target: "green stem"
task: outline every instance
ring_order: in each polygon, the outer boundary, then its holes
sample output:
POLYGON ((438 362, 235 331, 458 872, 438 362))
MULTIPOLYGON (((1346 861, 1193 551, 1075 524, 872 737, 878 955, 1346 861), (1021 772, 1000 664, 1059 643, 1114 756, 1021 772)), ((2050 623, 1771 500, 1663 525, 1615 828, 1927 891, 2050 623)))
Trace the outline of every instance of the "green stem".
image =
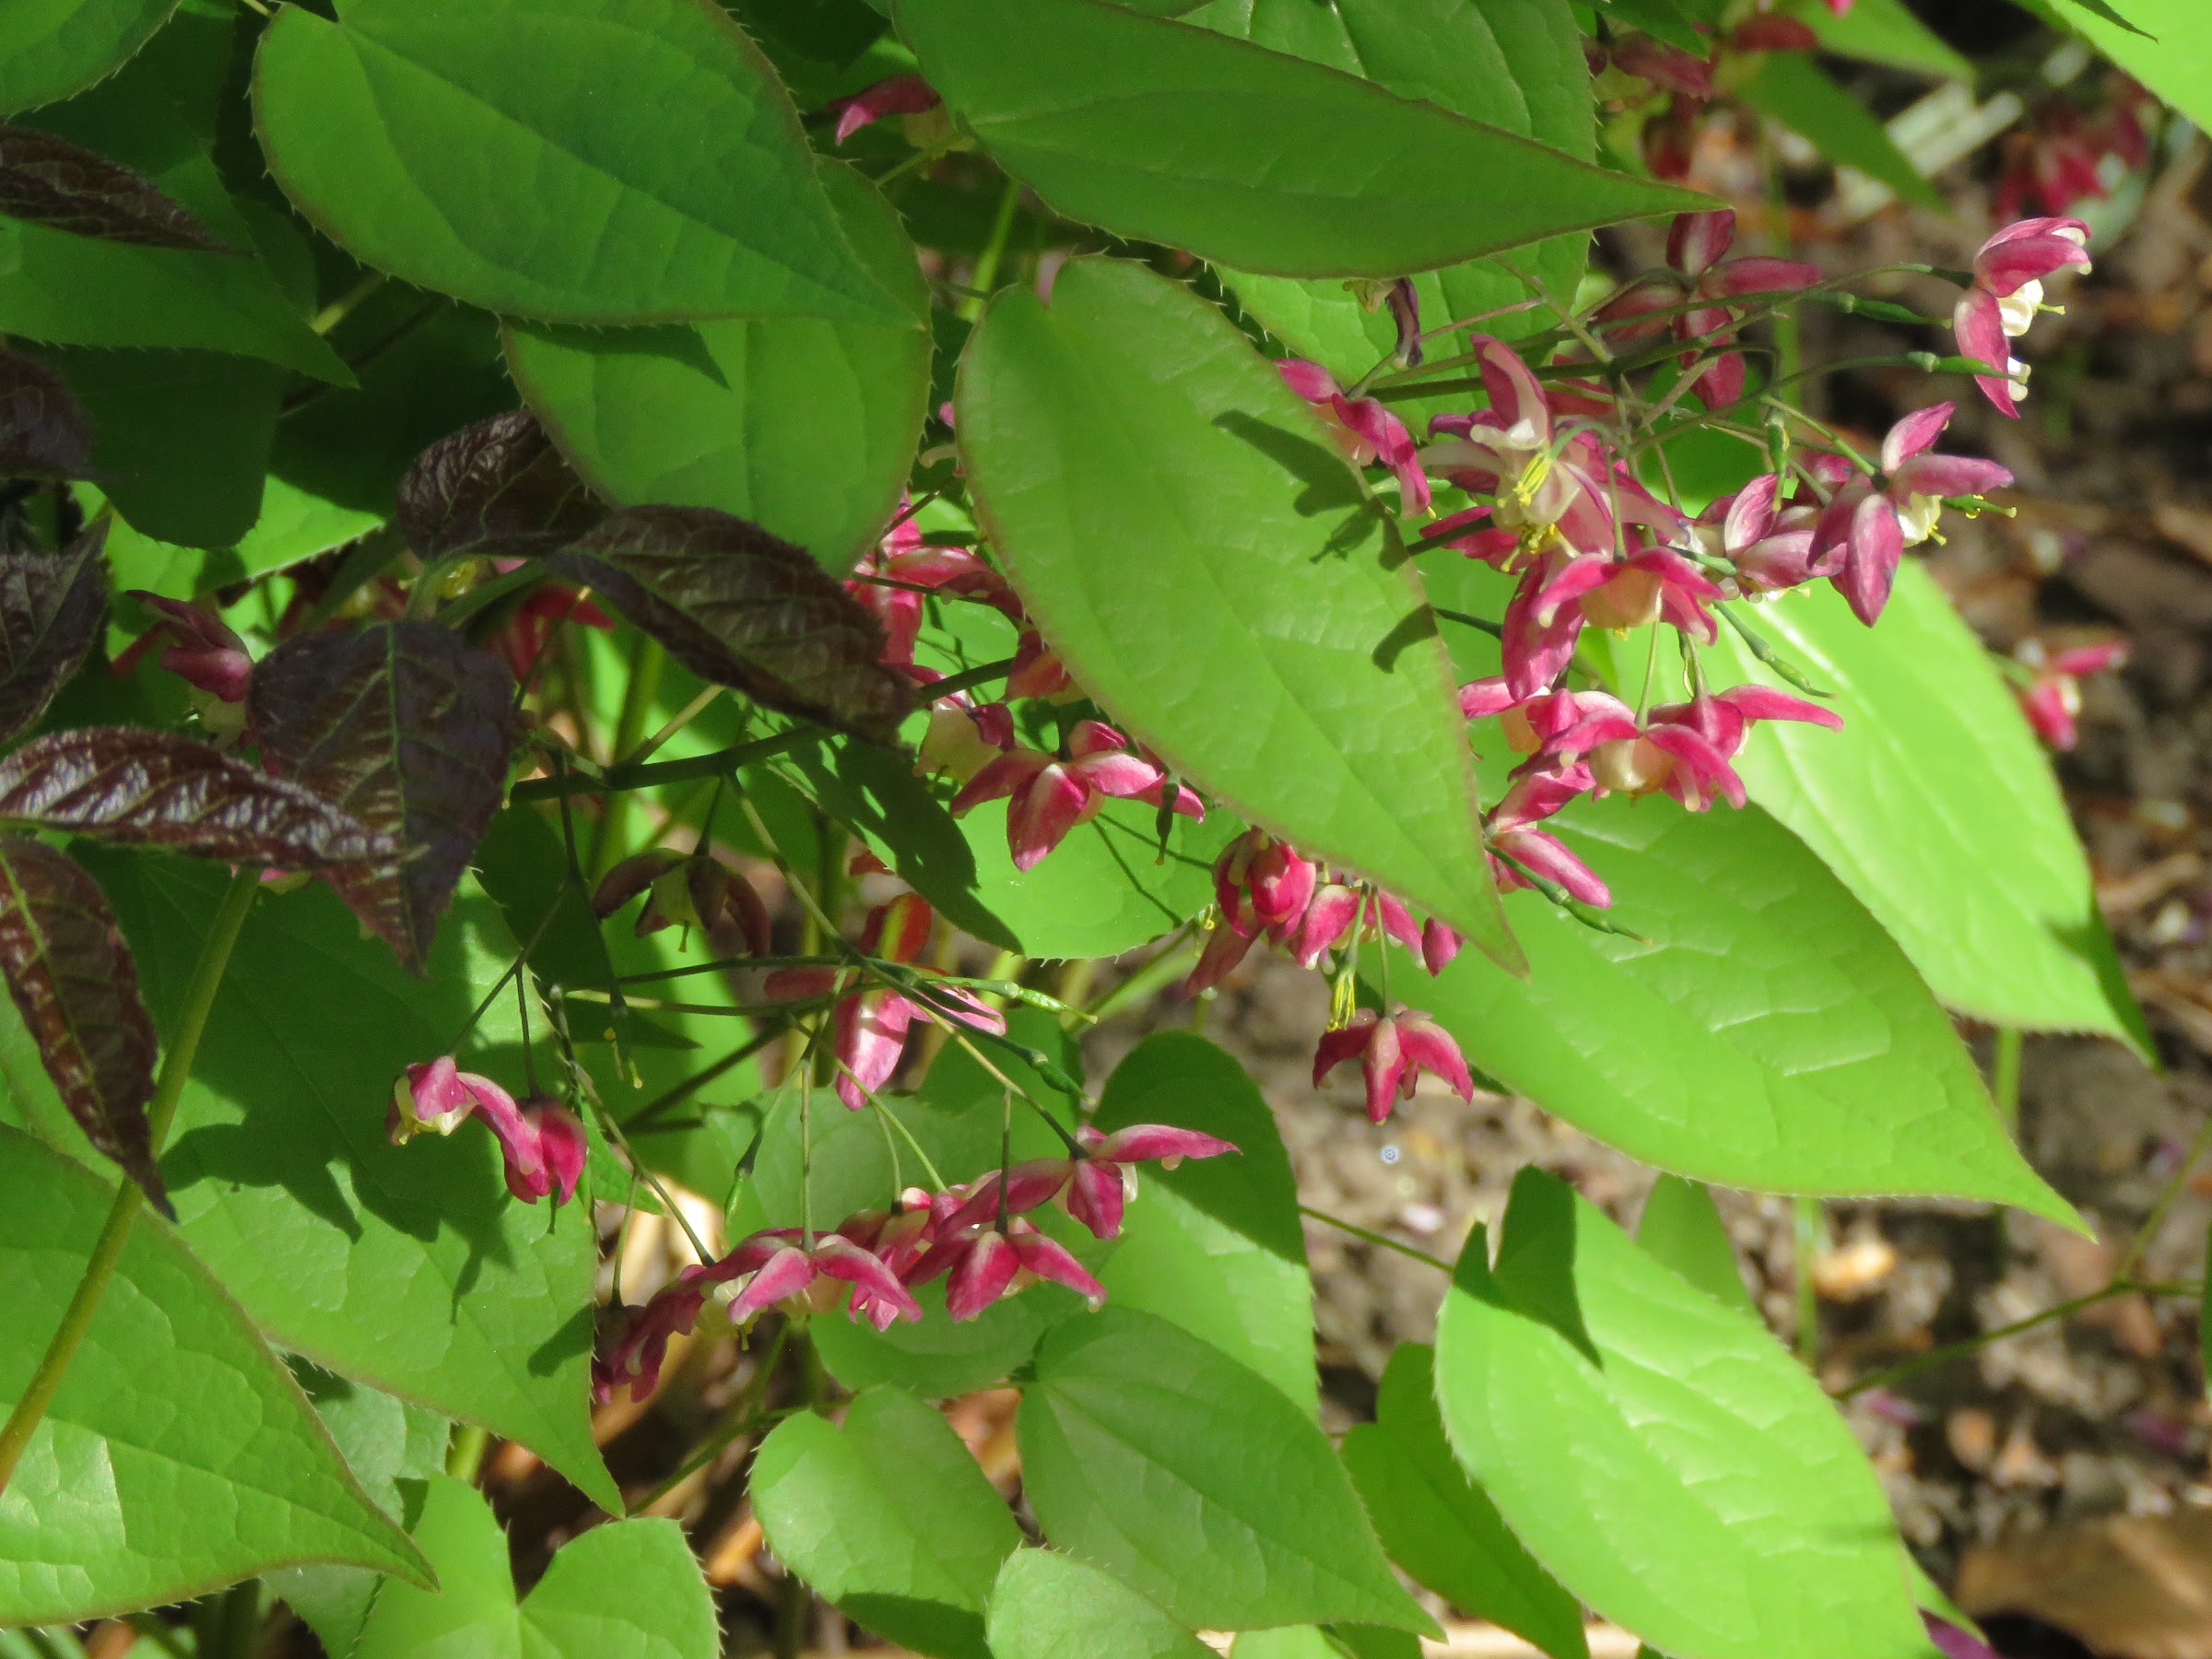
MULTIPOLYGON (((43 1418, 91 1324, 118 1263, 145 1195, 135 1182, 123 1180, 77 1288, 25 1392, 0 1430, 0 1494, 4 1492, 37 1426, 43 1418)), ((147 1113, 152 1154, 158 1158, 171 1124, 229 957, 260 884, 260 867, 247 865, 235 873, 207 933, 147 1113)))
POLYGON ((1301 1215, 1368 1242, 1432 1266, 1450 1276, 1454 1270, 1452 1264, 1405 1243, 1300 1203, 1299 1208, 1301 1215))
POLYGON ((974 292, 961 301, 957 313, 962 320, 971 324, 980 319, 997 276, 1008 242, 1019 201, 1021 187, 1018 181, 1008 178, 1000 200, 988 239, 974 269, 971 286, 974 292))
MULTIPOLYGON (((656 641, 641 630, 634 641, 627 666, 627 680, 610 753, 619 761, 638 750, 643 741, 645 723, 656 698, 665 656, 656 641)), ((593 838, 586 868, 593 879, 604 876, 623 844, 629 805, 627 794, 617 792, 606 799, 593 838)))
POLYGON ((488 1442, 488 1431, 479 1424, 465 1423, 456 1426, 449 1446, 446 1461, 447 1476, 473 1484, 479 1473, 488 1442))
POLYGON ((2203 1285, 2181 1283, 2145 1283, 2117 1278, 2103 1288, 1977 1335, 1933 1348, 1913 1358, 1868 1374, 1836 1391, 1834 1398, 1845 1399, 1878 1387, 1883 1387, 1925 1369, 1968 1356, 1991 1344, 2068 1316, 2086 1308, 2122 1295, 2197 1297, 2203 1292, 2203 1285))
POLYGON ((2020 1027, 2001 1027, 1996 1030, 1991 1091, 2000 1118, 2009 1132, 2017 1130, 2020 1092, 2023 1036, 2020 1027))
POLYGON ((1794 1272, 1796 1300, 1795 1354, 1809 1371, 1817 1369, 1818 1350, 1818 1310, 1815 1269, 1823 1226, 1820 1200, 1801 1196, 1794 1201, 1794 1272))

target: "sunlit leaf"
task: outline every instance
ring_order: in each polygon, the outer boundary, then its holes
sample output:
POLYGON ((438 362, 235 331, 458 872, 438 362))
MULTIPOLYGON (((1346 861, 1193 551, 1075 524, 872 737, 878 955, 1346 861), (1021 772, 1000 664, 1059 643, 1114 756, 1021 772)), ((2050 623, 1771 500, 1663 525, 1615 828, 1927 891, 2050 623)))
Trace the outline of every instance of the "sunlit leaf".
POLYGON ((63 99, 108 75, 137 51, 166 21, 178 0, 29 0, 0 9, 0 113, 10 113, 63 99))
POLYGON ((423 963, 436 924, 502 798, 516 729, 513 680, 503 665, 449 629, 423 621, 399 621, 344 633, 323 631, 296 635, 256 662, 251 682, 248 715, 265 758, 275 769, 399 845, 406 860, 400 866, 345 875, 336 883, 348 903, 412 967, 423 963))

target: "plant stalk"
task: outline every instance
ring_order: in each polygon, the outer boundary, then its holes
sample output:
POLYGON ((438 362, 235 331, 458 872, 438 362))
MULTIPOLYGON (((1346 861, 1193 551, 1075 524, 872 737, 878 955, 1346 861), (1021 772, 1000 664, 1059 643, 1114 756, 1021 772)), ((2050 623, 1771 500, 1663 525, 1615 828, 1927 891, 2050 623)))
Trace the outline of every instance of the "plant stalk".
MULTIPOLYGON (((140 1187, 127 1178, 123 1180, 77 1288, 25 1392, 0 1430, 0 1493, 4 1493, 30 1439, 50 1406, 92 1323, 145 1198, 140 1187)), ((147 1114, 153 1157, 158 1158, 170 1130, 212 1006, 237 939, 260 884, 259 865, 242 865, 236 871, 212 922, 189 985, 175 1038, 166 1055, 147 1114)))

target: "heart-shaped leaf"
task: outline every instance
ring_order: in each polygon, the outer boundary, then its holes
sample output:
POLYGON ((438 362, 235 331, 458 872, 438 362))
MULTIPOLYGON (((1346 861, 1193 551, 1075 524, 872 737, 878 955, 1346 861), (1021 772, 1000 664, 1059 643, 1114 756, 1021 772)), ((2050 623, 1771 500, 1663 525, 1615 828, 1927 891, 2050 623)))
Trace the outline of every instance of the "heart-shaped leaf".
POLYGON ((72 479, 87 476, 94 448, 91 428, 64 382, 43 364, 18 351, 0 351, 0 478, 72 479))
POLYGON ((1517 962, 1478 841, 1472 767, 1443 650, 1393 534, 1314 417, 1223 315, 1182 287, 1133 264, 1082 258, 1062 270, 1049 308, 1026 288, 1001 295, 966 350, 959 378, 958 434, 980 518, 1029 607, 1079 683, 1180 774, 1312 855, 1355 869, 1443 919, 1499 959, 1517 962))
POLYGON ((913 700, 910 682, 880 663, 884 641, 880 626, 805 550, 733 515, 705 508, 644 507, 618 510, 545 561, 552 570, 594 591, 701 679, 738 688, 763 706, 818 721, 875 741, 889 743, 913 700))
POLYGON ((826 162, 821 176, 846 231, 878 282, 905 300, 913 314, 902 323, 847 323, 806 317, 754 317, 635 330, 513 325, 506 332, 506 353, 517 384, 594 486, 616 502, 706 506, 735 513, 808 548, 828 571, 841 576, 884 526, 908 477, 925 413, 932 352, 926 299, 913 249, 895 211, 854 170, 826 162))
POLYGON ((60 0, 55 4, 11 6, 0 11, 0 114, 12 113, 65 98, 104 77, 131 57, 166 21, 178 0, 60 0))
POLYGON ((1818 1384, 1748 1314, 1724 1307, 1645 1254, 1600 1211, 1551 1175, 1525 1168, 1515 1181, 1494 1272, 1479 1227, 1463 1253, 1440 1321, 1436 1391, 1453 1446, 1530 1552, 1585 1604, 1663 1652, 1690 1659, 1841 1659, 1846 1654, 1934 1659, 1909 1592, 1889 1507, 1856 1440, 1818 1384))
POLYGON ((898 21, 930 82, 998 162, 1065 216, 1257 273, 1296 276, 1389 276, 1443 266, 1565 231, 1710 205, 1691 193, 1597 169, 1545 146, 1301 59, 1096 0, 899 0, 898 21))
POLYGON ((349 634, 316 631, 288 639, 255 664, 250 685, 248 715, 264 758, 277 771, 398 844, 405 859, 399 866, 347 873, 335 879, 350 907, 413 968, 424 962, 437 922, 501 800, 515 733, 513 680, 503 665, 446 628, 424 620, 378 624, 349 634))
POLYGON ((171 1207, 152 1151, 146 1107, 153 1093, 158 1038, 139 994, 135 966, 106 900, 92 878, 65 853, 24 835, 0 834, 0 973, 61 1099, 91 1145, 117 1163, 166 1214, 171 1207))
POLYGON ((1195 1627, 1233 1628, 1344 1619, 1426 1631, 1430 1623, 1394 1580, 1335 1451, 1310 1418, 1274 1386, 1214 1347, 1158 1317, 1110 1305, 1098 1314, 1064 1323, 1045 1336, 1017 1416, 1026 1494, 1051 1542, 1112 1571, 1175 1617, 1195 1627))
MULTIPOLYGON (((230 1298, 169 1229, 143 1218, 129 1232, 112 1281, 61 1385, 0 1500, 0 1625, 71 1622, 182 1599, 288 1563, 336 1560, 415 1578, 423 1573, 422 1559, 359 1489, 292 1380, 230 1298)), ((0 1280, 8 1286, 7 1317, 0 1322, 0 1408, 18 1401, 80 1280, 113 1200, 109 1184, 22 1134, 0 1126, 0 1280)))
POLYGON ((1587 1659, 1588 1648, 1580 1606, 1531 1556, 1500 1517, 1496 1506, 1453 1459, 1434 1397, 1432 1349, 1401 1344, 1388 1362, 1380 1388, 1375 1422, 1352 1428, 1341 1443, 1342 1455, 1387 1551, 1401 1568, 1463 1612, 1502 1625, 1555 1659, 1587 1659))
POLYGON ((551 442, 535 416, 526 409, 494 416, 438 441, 422 452, 397 488, 397 522, 412 550, 427 560, 469 552, 505 557, 557 549, 597 523, 606 510, 551 442))
POLYGON ((98 639, 106 610, 107 584, 103 550, 109 525, 100 521, 86 528, 62 552, 0 552, 0 742, 9 741, 34 724, 65 684, 73 677, 98 639))
POLYGON ((1196 1636, 1118 1579, 1064 1554, 1024 1547, 1006 1559, 989 1598, 988 1643, 994 1659, 1205 1659, 1212 1652, 1196 1636))
POLYGON ((24 222, 89 238, 145 248, 223 253, 231 251, 195 217, 139 173, 66 139, 32 128, 0 121, 0 212, 24 222))
POLYGON ((488 1504, 467 1483, 441 1475, 425 1483, 414 1540, 438 1571, 438 1590, 394 1582, 382 1590, 351 1659, 416 1659, 426 1654, 468 1654, 470 1659, 715 1659, 721 1650, 712 1600, 679 1526, 669 1520, 626 1520, 594 1527, 560 1548, 536 1585, 518 1606, 505 1535, 488 1504))
POLYGON ((1725 1305, 1759 1318, 1759 1311, 1744 1283, 1728 1231, 1706 1186, 1671 1175, 1663 1175, 1653 1186, 1639 1219, 1636 1241, 1649 1254, 1725 1305))
POLYGON ((347 0, 335 24, 300 6, 282 12, 264 33, 253 78, 258 131, 274 176, 305 215, 365 264, 500 314, 564 322, 639 324, 740 314, 806 314, 894 324, 907 320, 852 251, 823 191, 795 113, 766 60, 725 12, 707 0, 477 0, 467 6, 426 8, 413 0, 347 0))
POLYGON ((751 1492, 769 1543, 782 1560, 873 1633, 938 1659, 987 1659, 982 1613, 1001 1563, 1023 1540, 1011 1512, 942 1415, 901 1390, 880 1386, 861 1394, 849 1406, 841 1429, 812 1412, 787 1418, 761 1444, 752 1469, 751 1492))
POLYGON ((40 735, 0 759, 0 820, 31 828, 88 835, 120 844, 156 847, 228 862, 255 862, 288 870, 350 874, 392 864, 401 853, 397 842, 298 784, 268 775, 209 745, 168 732, 135 727, 86 727, 40 735))

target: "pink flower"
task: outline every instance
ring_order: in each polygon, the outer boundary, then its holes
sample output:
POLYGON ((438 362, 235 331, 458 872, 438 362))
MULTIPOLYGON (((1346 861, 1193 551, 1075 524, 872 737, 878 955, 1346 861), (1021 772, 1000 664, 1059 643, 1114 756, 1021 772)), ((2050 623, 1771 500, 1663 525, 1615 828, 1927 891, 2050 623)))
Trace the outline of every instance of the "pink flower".
POLYGON ((956 691, 931 701, 928 725, 918 749, 915 771, 921 775, 948 774, 963 784, 1016 742, 1011 713, 1006 702, 977 703, 966 691, 956 691))
POLYGON ((1360 1064, 1370 1120, 1379 1124, 1388 1118, 1395 1100, 1412 1099, 1418 1072, 1428 1071, 1442 1078, 1465 1100, 1472 1100, 1475 1086, 1456 1041, 1426 1015, 1399 1006, 1383 1018, 1363 1010, 1351 1025, 1324 1032, 1317 1048, 1312 1079, 1316 1088, 1339 1065, 1357 1057, 1360 1064))
POLYGON ((1217 859, 1214 870, 1215 892, 1225 924, 1248 938, 1261 930, 1286 926, 1303 912, 1316 887, 1316 867, 1286 843, 1255 828, 1233 840, 1217 859))
POLYGON ((1708 643, 1715 639, 1718 626, 1703 607, 1722 598, 1721 590, 1678 553, 1663 547, 1648 547, 1619 559, 1602 554, 1577 554, 1551 570, 1531 601, 1531 618, 1539 629, 1550 626, 1562 606, 1577 606, 1586 621, 1604 628, 1627 630, 1663 621, 1708 643))
POLYGON ((2046 653, 2041 642, 2030 638, 2017 648, 2016 658, 2032 671, 2030 682, 2016 690, 2024 713, 2040 738, 2053 750, 2072 750, 2077 739, 2077 721, 2081 708, 2079 679, 2120 666, 2129 653, 2126 642, 2116 641, 2046 653))
POLYGON ((396 1147, 423 1132, 450 1135, 471 1114, 482 1118, 501 1147, 507 1185, 513 1195, 528 1203, 558 1194, 555 1206, 571 1200, 584 1164, 585 1140, 581 1124, 549 1097, 538 1096, 521 1105, 502 1088, 485 1076, 460 1072, 452 1055, 428 1064, 410 1065, 395 1086, 387 1116, 388 1135, 396 1147))
POLYGON ((1551 833, 1533 828, 1595 784, 1586 766, 1571 764, 1523 771, 1485 820, 1493 875, 1501 892, 1530 887, 1524 871, 1556 884, 1574 899, 1600 909, 1611 905, 1611 895, 1606 885, 1551 833))
POLYGON ((994 606, 1018 624, 1023 620, 1022 606, 1003 575, 970 549, 928 545, 908 502, 901 499, 900 516, 876 548, 863 558, 844 584, 847 593, 877 618, 887 633, 882 663, 911 668, 921 624, 925 594, 939 592, 994 606))
POLYGON ((1748 685, 1652 710, 1641 727, 1628 705, 1603 694, 1583 694, 1592 711, 1544 746, 1547 758, 1584 759, 1598 789, 1639 795, 1663 790, 1692 811, 1706 810, 1717 794, 1739 808, 1746 799, 1743 785, 1729 762, 1740 748, 1752 723, 1783 718, 1841 729, 1841 719, 1831 711, 1762 687, 1748 685))
POLYGON ((2012 483, 2014 475, 1994 462, 1927 453, 1956 408, 1947 401, 1909 414, 1893 426, 1883 441, 1877 481, 1851 484, 1839 491, 1818 521, 1812 552, 1813 562, 1833 570, 1831 580, 1862 621, 1871 627, 1886 605, 1903 547, 1926 540, 1935 528, 1944 497, 1983 494, 2012 483))
MULTIPOLYGON (((1722 258, 1733 242, 1736 218, 1730 209, 1679 215, 1669 229, 1668 260, 1688 280, 1692 299, 1714 301, 1677 314, 1673 324, 1677 336, 1691 347, 1728 338, 1736 322, 1728 302, 1753 294, 1801 290, 1819 280, 1819 267, 1807 264, 1766 257, 1722 258)), ((1746 373, 1742 354, 1727 350, 1702 371, 1692 387, 1711 409, 1725 407, 1742 397, 1746 373)), ((1684 354, 1685 368, 1694 361, 1695 352, 1684 354)))
POLYGON ((1108 798, 1139 799, 1159 805, 1166 789, 1173 787, 1172 811, 1202 821, 1205 808, 1192 791, 1168 782, 1163 767, 1128 751, 1128 738, 1101 722, 1087 720, 1077 723, 1067 741, 1068 757, 1062 760, 1035 750, 1016 747, 988 762, 956 795, 951 809, 958 815, 993 799, 1010 798, 1007 824, 1008 843, 1016 869, 1026 872, 1042 860, 1071 830, 1094 818, 1108 798))
MULTIPOLYGON (((871 982, 837 1002, 832 1016, 834 1053, 841 1066, 835 1091, 849 1109, 858 1110, 895 1075, 912 1023, 953 1021, 996 1034, 1006 1030, 1004 1016, 963 987, 933 983, 921 1001, 891 987, 871 982)), ((905 892, 869 912, 858 947, 864 955, 896 963, 914 963, 926 947, 934 926, 934 912, 920 896, 905 892)), ((823 967, 779 969, 763 981, 763 994, 776 1001, 829 996, 853 983, 853 971, 823 967)))
POLYGON ((1400 486, 1400 514, 1409 518, 1429 509, 1432 496, 1413 440, 1402 421, 1373 398, 1347 398, 1333 378, 1323 367, 1301 359, 1279 359, 1276 365, 1288 387, 1322 413, 1340 448, 1356 467, 1379 461, 1392 469, 1400 486))
POLYGON ((2042 279, 2062 269, 2089 270, 2091 263, 2086 250, 2088 226, 2076 218, 2045 218, 2021 220, 1999 229, 1978 250, 1973 265, 1973 280, 1954 309, 1954 328, 1959 353, 2004 370, 2004 374, 1977 376, 1975 382, 1996 408, 2007 417, 2018 418, 2018 403, 2027 394, 2027 366, 2011 357, 2009 341, 2026 335, 2043 299, 2042 279))
POLYGON ((235 733, 243 729, 245 719, 242 705, 247 695, 253 664, 242 639, 210 610, 140 590, 129 590, 127 594, 164 619, 147 638, 147 642, 165 633, 170 640, 158 660, 160 666, 188 682, 196 712, 209 731, 235 733))
POLYGON ((1763 475, 1732 496, 1716 500, 1693 527, 1692 534, 1705 552, 1728 559, 1734 565, 1735 588, 1746 594, 1774 592, 1793 587, 1826 571, 1815 566, 1811 554, 1817 512, 1808 508, 1778 506, 1780 475, 1763 475))
POLYGON ((827 108, 838 115, 833 142, 841 147, 853 133, 888 115, 921 113, 938 107, 942 99, 918 73, 903 73, 877 81, 856 95, 831 102, 827 108))
POLYGON ((1587 433, 1562 445, 1555 443, 1551 406, 1543 388, 1526 363, 1501 340, 1477 333, 1469 336, 1490 406, 1474 416, 1438 416, 1430 421, 1431 442, 1420 452, 1421 464, 1472 492, 1499 498, 1490 514, 1498 527, 1511 532, 1556 525, 1571 545, 1594 549, 1613 545, 1612 519, 1591 474, 1603 474, 1603 453, 1587 433))
POLYGON ((1156 1160, 1171 1171, 1185 1158, 1205 1159, 1239 1151, 1235 1145, 1197 1131, 1165 1124, 1139 1124, 1105 1134, 1086 1125, 1077 1132, 1086 1156, 1073 1165, 1065 1199, 1068 1213, 1100 1240, 1112 1240, 1119 1236, 1125 1204, 1135 1193, 1135 1163, 1156 1160))
POLYGON ((1058 654, 1046 645, 1036 629, 1024 629, 1018 640, 1014 662, 1005 684, 1005 695, 1009 698, 1034 698, 1065 702, 1081 694, 1058 654))

